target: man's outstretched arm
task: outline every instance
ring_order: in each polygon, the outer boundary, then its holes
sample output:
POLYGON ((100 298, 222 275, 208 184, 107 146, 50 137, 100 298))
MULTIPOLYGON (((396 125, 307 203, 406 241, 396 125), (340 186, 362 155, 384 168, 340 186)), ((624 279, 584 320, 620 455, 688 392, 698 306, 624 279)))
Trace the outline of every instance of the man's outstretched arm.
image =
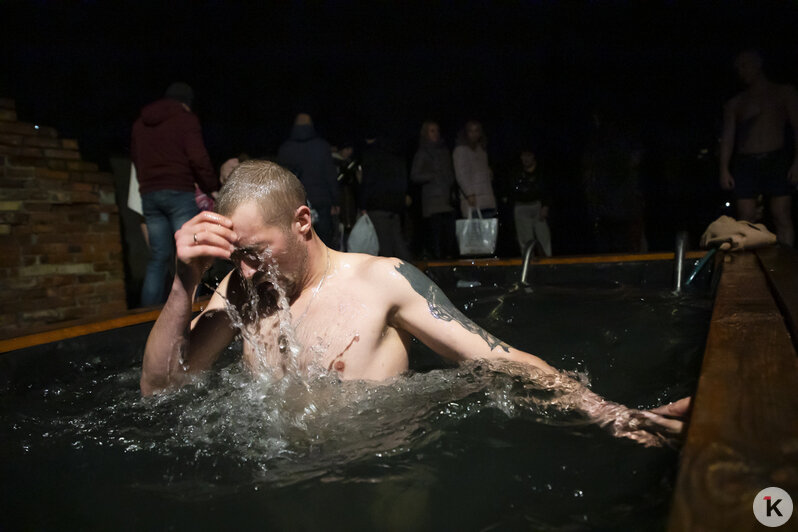
POLYGON ((557 374, 557 370, 538 357, 515 349, 483 329, 463 314, 448 298, 439 287, 417 268, 405 262, 397 261, 395 271, 402 279, 398 283, 401 290, 402 280, 410 285, 397 294, 400 302, 395 317, 399 325, 444 357, 458 361, 480 359, 499 359, 526 365, 543 374, 557 374))
POLYGON ((603 426, 608 426, 614 434, 630 438, 647 445, 658 445, 660 440, 657 436, 647 433, 644 429, 660 432, 681 432, 682 422, 663 418, 664 412, 640 412, 603 399, 574 379, 560 372, 538 357, 514 348, 489 333, 470 320, 451 303, 440 288, 414 266, 395 259, 393 266, 391 290, 396 302, 396 308, 392 318, 396 326, 407 331, 441 355, 454 360, 485 360, 489 362, 511 362, 501 368, 527 368, 523 371, 528 378, 569 392, 572 406, 584 413, 591 420, 603 426))
MULTIPOLYGON (((192 322, 192 306, 194 295, 203 273, 215 257, 229 258, 236 237, 229 219, 206 211, 191 219, 176 233, 177 271, 168 299, 150 333, 145 348, 140 385, 142 395, 148 395, 183 384, 191 374, 210 368, 220 352, 232 340, 234 333, 224 309, 224 299, 216 292, 206 309, 192 322)), ((223 294, 226 289, 229 275, 218 288, 223 294)))

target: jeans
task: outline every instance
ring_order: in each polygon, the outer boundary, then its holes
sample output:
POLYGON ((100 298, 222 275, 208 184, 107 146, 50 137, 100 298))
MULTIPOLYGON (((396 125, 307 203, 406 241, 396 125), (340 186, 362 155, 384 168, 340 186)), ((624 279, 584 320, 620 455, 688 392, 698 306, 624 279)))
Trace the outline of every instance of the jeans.
POLYGON ((164 303, 167 295, 166 286, 170 265, 173 259, 175 243, 174 234, 183 224, 199 213, 195 198, 194 192, 188 192, 169 190, 160 190, 142 194, 142 206, 149 236, 150 258, 147 265, 141 296, 141 306, 147 306, 158 305, 164 303))

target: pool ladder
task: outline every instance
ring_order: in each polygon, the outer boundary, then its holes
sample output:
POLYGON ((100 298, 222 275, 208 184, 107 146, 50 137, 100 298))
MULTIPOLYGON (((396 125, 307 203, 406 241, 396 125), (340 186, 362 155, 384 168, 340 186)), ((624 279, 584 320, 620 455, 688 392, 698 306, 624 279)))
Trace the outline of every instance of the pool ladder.
POLYGON ((673 292, 678 293, 682 291, 683 272, 683 264, 688 238, 688 233, 685 231, 681 231, 676 234, 674 263, 673 292))
POLYGON ((536 241, 532 240, 528 245, 525 250, 523 259, 523 263, 520 283, 524 285, 528 284, 526 279, 528 274, 529 266, 530 263, 533 259, 534 252, 536 241))

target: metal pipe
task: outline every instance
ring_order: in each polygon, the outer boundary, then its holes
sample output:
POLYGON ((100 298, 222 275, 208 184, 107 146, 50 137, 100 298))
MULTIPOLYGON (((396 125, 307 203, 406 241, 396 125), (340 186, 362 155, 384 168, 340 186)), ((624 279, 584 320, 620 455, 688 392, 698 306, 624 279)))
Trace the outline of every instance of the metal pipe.
POLYGON ((535 241, 531 241, 527 247, 524 254, 522 270, 521 275, 521 284, 525 285, 527 284, 526 280, 530 263, 532 258, 535 246, 535 241))
POLYGON ((674 264, 674 273, 673 288, 674 292, 679 293, 682 289, 683 269, 683 265, 685 250, 687 244, 688 234, 686 231, 679 231, 676 236, 674 264))

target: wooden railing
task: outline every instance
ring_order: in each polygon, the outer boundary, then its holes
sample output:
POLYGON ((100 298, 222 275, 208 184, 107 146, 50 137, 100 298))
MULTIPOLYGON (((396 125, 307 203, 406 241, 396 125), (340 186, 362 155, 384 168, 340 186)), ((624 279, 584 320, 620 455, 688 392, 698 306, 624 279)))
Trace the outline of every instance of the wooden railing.
MULTIPOLYGON (((15 350, 76 337, 84 335, 156 320, 160 313, 162 307, 156 307, 150 309, 130 311, 123 315, 114 317, 104 320, 94 321, 87 323, 78 323, 68 326, 13 338, 0 340, 0 354, 15 350)), ((203 305, 207 304, 208 298, 204 298, 194 303, 193 307, 194 311, 199 311, 203 305)))
MULTIPOLYGON (((752 509, 754 498, 761 489, 773 486, 786 490, 798 503, 798 359, 791 330, 795 332, 798 313, 798 255, 792 250, 769 248, 760 251, 726 255, 716 297, 704 358, 685 445, 681 453, 679 470, 668 528, 670 532, 758 530, 765 529, 755 518, 752 509)), ((781 530, 798 530, 798 519, 794 516, 781 530)))

